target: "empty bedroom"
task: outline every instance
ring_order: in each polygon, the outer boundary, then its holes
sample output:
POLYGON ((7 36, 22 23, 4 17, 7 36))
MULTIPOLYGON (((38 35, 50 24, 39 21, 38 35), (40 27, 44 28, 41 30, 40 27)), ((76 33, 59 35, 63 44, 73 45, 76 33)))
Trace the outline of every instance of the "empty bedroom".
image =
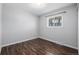
POLYGON ((78 30, 78 8, 76 3, 0 3, 0 22, 1 20, 0 26, 1 30, 0 28, 0 54, 3 55, 78 55, 78 37, 77 39, 78 33, 77 34, 78 30))

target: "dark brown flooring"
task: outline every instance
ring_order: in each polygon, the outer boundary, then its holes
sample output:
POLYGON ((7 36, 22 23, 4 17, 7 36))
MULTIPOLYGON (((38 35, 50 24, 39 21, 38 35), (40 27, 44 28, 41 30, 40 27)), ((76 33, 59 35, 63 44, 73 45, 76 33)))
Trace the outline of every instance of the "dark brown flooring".
POLYGON ((78 53, 78 51, 74 49, 60 45, 56 44, 57 43, 50 42, 46 40, 38 38, 36 39, 31 40, 24 42, 20 43, 8 46, 2 48, 1 54, 4 55, 77 55, 78 53))

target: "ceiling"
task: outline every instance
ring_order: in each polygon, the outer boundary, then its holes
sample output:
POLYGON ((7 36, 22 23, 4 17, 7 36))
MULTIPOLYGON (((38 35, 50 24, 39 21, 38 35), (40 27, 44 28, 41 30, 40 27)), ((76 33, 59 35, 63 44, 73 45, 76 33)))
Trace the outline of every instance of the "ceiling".
POLYGON ((39 6, 35 5, 37 4, 31 3, 11 3, 9 4, 5 4, 5 5, 18 7, 28 11, 29 12, 34 14, 38 16, 43 15, 41 14, 47 13, 51 11, 53 11, 57 9, 65 7, 73 4, 74 3, 48 3, 42 4, 39 6))

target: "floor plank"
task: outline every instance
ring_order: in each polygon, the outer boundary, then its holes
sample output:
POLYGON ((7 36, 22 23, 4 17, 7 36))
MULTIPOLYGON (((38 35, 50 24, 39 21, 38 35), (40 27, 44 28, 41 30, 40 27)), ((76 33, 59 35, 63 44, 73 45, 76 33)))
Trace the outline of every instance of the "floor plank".
POLYGON ((2 48, 1 55, 77 55, 78 54, 78 50, 67 47, 54 43, 43 39, 38 38, 36 39, 30 40, 25 42, 19 43, 13 45, 7 46, 2 48))

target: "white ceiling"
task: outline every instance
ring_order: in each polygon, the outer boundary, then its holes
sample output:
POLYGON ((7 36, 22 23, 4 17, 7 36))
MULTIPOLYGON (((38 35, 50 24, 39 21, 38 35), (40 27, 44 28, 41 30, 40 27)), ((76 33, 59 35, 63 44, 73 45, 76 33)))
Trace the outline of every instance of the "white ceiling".
POLYGON ((32 8, 35 6, 32 7, 30 6, 30 7, 28 7, 29 11, 37 15, 41 15, 45 13, 50 12, 63 7, 71 5, 71 4, 68 3, 48 3, 48 4, 46 4, 44 7, 41 7, 42 5, 41 6, 38 6, 38 8, 32 8), (41 7, 41 8, 40 8, 41 7))
POLYGON ((62 8, 66 6, 72 5, 72 3, 45 3, 45 5, 37 6, 32 3, 15 3, 17 4, 11 3, 13 4, 9 3, 11 4, 5 4, 5 5, 18 7, 28 11, 29 12, 34 14, 38 16, 39 16, 45 13, 56 10, 57 9, 62 8))

